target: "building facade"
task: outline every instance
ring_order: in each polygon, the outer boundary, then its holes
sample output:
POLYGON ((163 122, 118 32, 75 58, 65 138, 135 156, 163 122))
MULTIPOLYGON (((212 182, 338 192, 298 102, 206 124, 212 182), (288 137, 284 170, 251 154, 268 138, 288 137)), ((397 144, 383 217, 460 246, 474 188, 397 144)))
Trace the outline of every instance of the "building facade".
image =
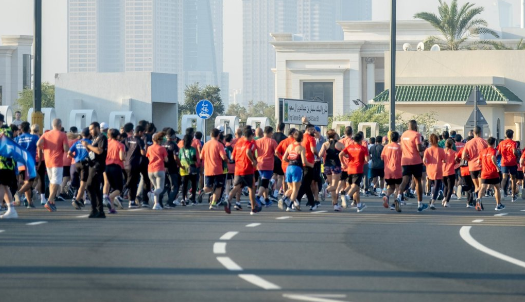
POLYGON ((2 42, 0 46, 0 106, 16 106, 16 101, 20 92, 27 88, 30 89, 32 86, 32 66, 31 53, 33 41, 33 36, 2 36, 1 39, 2 42))

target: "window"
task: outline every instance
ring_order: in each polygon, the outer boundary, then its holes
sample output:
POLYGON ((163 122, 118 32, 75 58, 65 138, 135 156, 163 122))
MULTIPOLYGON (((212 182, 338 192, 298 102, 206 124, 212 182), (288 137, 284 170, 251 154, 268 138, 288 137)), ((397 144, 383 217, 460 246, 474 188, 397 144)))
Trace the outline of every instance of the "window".
POLYGON ((328 110, 329 116, 333 116, 333 82, 303 82, 303 100, 312 100, 323 101, 328 103, 328 110))
POLYGON ((31 55, 29 54, 24 54, 23 57, 23 88, 26 89, 30 89, 31 87, 31 55))

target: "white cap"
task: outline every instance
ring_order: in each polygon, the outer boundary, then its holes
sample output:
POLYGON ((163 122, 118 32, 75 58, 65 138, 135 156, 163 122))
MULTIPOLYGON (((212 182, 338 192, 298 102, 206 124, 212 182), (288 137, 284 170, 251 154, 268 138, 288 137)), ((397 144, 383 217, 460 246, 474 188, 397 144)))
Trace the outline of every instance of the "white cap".
POLYGON ((100 125, 100 129, 103 130, 108 129, 108 127, 106 123, 104 122, 103 121, 100 125))

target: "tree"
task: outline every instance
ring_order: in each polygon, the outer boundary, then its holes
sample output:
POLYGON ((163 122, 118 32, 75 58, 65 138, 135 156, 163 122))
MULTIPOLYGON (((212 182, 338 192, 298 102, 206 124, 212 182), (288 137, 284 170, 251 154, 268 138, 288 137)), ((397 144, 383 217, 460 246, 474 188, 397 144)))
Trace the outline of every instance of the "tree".
POLYGON ((221 98, 220 93, 221 89, 217 86, 208 85, 203 88, 199 86, 199 83, 195 83, 186 87, 185 92, 185 96, 184 105, 180 106, 179 104, 179 125, 183 115, 190 114, 195 114, 195 108, 198 102, 205 99, 211 102, 214 108, 214 112, 206 124, 205 134, 208 135, 212 128, 213 130, 215 118, 220 115, 224 114, 224 105, 221 98))
POLYGON ((268 105, 267 103, 260 101, 255 103, 251 100, 248 104, 248 108, 242 106, 238 104, 230 104, 227 111, 226 111, 225 115, 232 116, 237 116, 241 120, 245 122, 248 117, 268 117, 270 120, 270 124, 275 128, 276 124, 275 113, 275 105, 268 105))
POLYGON ((226 116, 237 116, 240 120, 245 121, 248 117, 248 113, 247 108, 238 104, 230 104, 226 112, 225 113, 226 116))
MULTIPOLYGON (((434 44, 438 44, 442 50, 452 50, 471 49, 472 45, 465 45, 465 43, 470 37, 482 34, 488 34, 498 38, 500 37, 496 32, 488 28, 488 24, 486 20, 476 17, 484 11, 484 7, 474 7, 475 4, 467 2, 462 7, 458 9, 458 5, 457 0, 452 0, 450 6, 442 0, 439 0, 439 6, 438 8, 439 16, 433 13, 427 12, 420 12, 415 14, 414 18, 425 20, 438 30, 444 36, 444 40, 438 37, 431 36, 426 39, 425 44, 426 48, 434 44)), ((491 41, 479 41, 474 45, 490 45, 491 41)))
MULTIPOLYGON (((379 134, 383 136, 387 135, 389 128, 389 112, 386 111, 383 105, 377 105, 373 106, 370 106, 355 110, 345 115, 337 116, 329 119, 329 123, 328 128, 332 128, 332 121, 350 121, 353 123, 353 127, 357 130, 357 126, 361 123, 372 122, 378 123, 379 129, 379 134)), ((396 116, 396 120, 401 120, 400 115, 396 116)), ((365 135, 365 136, 369 137, 369 135, 365 135)))
MULTIPOLYGON (((18 110, 20 110, 22 115, 21 119, 26 121, 29 109, 33 107, 33 89, 25 89, 19 93, 19 98, 15 101, 17 102, 18 110)), ((55 108, 55 86, 47 82, 42 82, 42 101, 41 108, 55 108)))
MULTIPOLYGON (((430 134, 434 132, 432 128, 436 125, 437 119, 436 117, 437 113, 433 111, 424 113, 412 116, 409 120, 414 120, 416 121, 418 125, 419 131, 420 132, 427 138, 431 135, 430 134)), ((408 129, 407 124, 408 126, 408 120, 401 120, 400 118, 400 123, 402 127, 401 131, 404 131, 408 129)))

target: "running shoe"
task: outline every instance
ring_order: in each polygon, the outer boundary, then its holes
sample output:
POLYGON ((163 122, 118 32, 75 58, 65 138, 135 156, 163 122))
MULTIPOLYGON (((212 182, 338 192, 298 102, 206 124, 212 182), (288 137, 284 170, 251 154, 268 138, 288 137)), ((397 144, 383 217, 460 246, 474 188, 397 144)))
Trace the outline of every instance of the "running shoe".
POLYGON ((109 210, 109 214, 117 214, 117 212, 114 208, 110 208, 109 210))
POLYGON ((481 202, 478 198, 476 201, 476 205, 475 208, 477 211, 481 211, 482 210, 481 207, 481 202))
POLYGON ((187 204, 185 200, 181 200, 181 204, 182 206, 186 206, 187 204))
POLYGON ((517 196, 515 195, 513 195, 511 201, 513 203, 517 201, 517 196))
POLYGON ((86 199, 84 204, 87 205, 91 205, 91 203, 90 199, 86 199))
POLYGON ((504 205, 500 203, 500 205, 499 203, 495 209, 496 211, 500 211, 505 209, 505 206, 504 205))
POLYGON ((383 196, 383 206, 384 208, 388 208, 389 206, 389 198, 387 196, 383 196))
POLYGON ((55 198, 56 201, 65 201, 65 198, 61 195, 63 194, 58 194, 55 198))
POLYGON ((120 196, 116 196, 113 201, 113 204, 120 209, 123 209, 122 201, 123 201, 121 197, 120 196))
POLYGON ((471 204, 467 203, 466 206, 466 208, 471 208, 472 207, 471 204))
POLYGON ((240 202, 236 202, 235 207, 234 205, 235 210, 239 211, 242 210, 242 206, 240 202))
POLYGON ((429 207, 431 210, 436 210, 436 208, 434 204, 435 203, 431 203, 429 207))
POLYGON ((257 206, 256 207, 256 211, 257 213, 261 212, 263 208, 261 208, 263 207, 259 205, 257 206))
POLYGON ((401 212, 401 203, 397 198, 394 202, 394 208, 396 211, 397 212, 401 212))
POLYGON ((337 204, 337 205, 332 206, 334 207, 334 211, 339 212, 343 209, 337 204))
POLYGON ((78 201, 74 199, 72 202, 72 206, 77 210, 81 210, 81 206, 79 202, 78 201))
POLYGON ((224 210, 227 214, 231 214, 231 204, 230 202, 226 202, 224 205, 224 210))
POLYGON ((282 210, 284 210, 284 202, 283 198, 282 198, 278 200, 278 208, 282 210))
POLYGON ((25 194, 22 198, 22 204, 26 207, 28 207, 28 202, 25 196, 25 194))
POLYGON ((310 207, 310 211, 314 211, 318 209, 318 205, 317 204, 313 204, 315 205, 310 207))
POLYGON ((444 205, 445 209, 446 208, 450 207, 448 202, 445 202, 444 205))
POLYGON ((47 202, 45 198, 40 200, 42 201, 40 202, 42 206, 43 205, 44 205, 44 207, 47 202))
POLYGON ((29 209, 35 209, 36 208, 34 204, 35 203, 29 203, 27 207, 29 209))
POLYGON ((363 211, 365 211, 363 210, 367 207, 365 203, 360 203, 362 204, 357 207, 357 212, 359 213, 363 211))
POLYGON ((212 203, 211 203, 209 207, 209 210, 214 210, 218 208, 216 204, 212 203))
POLYGON ((390 210, 395 211, 396 210, 396 206, 397 205, 393 204, 391 205, 390 206, 390 210))
POLYGON ((424 210, 428 209, 428 205, 426 204, 420 204, 422 205, 418 207, 417 211, 419 212, 426 211, 424 210))
POLYGON ((133 209, 138 208, 138 205, 134 202, 130 202, 128 207, 129 209, 133 209))
POLYGON ((14 219, 18 218, 18 215, 13 206, 12 208, 10 208, 2 215, 0 215, 0 219, 14 219))
POLYGON ((5 203, 1 205, 0 208, 0 212, 3 212, 8 210, 7 206, 5 203))
POLYGON ((295 208, 297 211, 301 211, 299 202, 298 202, 296 199, 293 203, 295 207, 295 208))
POLYGON ((172 202, 175 206, 181 206, 181 201, 180 203, 178 198, 176 199, 172 202))
POLYGON ((109 208, 111 208, 110 201, 108 197, 103 197, 103 205, 109 208))
POLYGON ((295 208, 291 207, 287 207, 286 212, 296 212, 295 208))
POLYGON ((252 215, 256 215, 257 212, 252 211, 251 210, 250 215, 254 216, 252 215))
POLYGON ((143 208, 149 208, 149 203, 143 202, 141 204, 142 209, 143 208))
POLYGON ((54 210, 52 205, 48 203, 47 202, 44 206, 49 212, 53 212, 54 210))
POLYGON ((273 203, 270 199, 266 199, 265 201, 265 205, 266 207, 270 207, 274 204, 273 203))
POLYGON ((155 204, 152 209, 155 210, 162 210, 163 208, 163 207, 159 205, 161 204, 155 204))
POLYGON ((341 195, 341 204, 342 208, 347 208, 347 202, 351 201, 349 196, 345 194, 346 195, 341 195))

